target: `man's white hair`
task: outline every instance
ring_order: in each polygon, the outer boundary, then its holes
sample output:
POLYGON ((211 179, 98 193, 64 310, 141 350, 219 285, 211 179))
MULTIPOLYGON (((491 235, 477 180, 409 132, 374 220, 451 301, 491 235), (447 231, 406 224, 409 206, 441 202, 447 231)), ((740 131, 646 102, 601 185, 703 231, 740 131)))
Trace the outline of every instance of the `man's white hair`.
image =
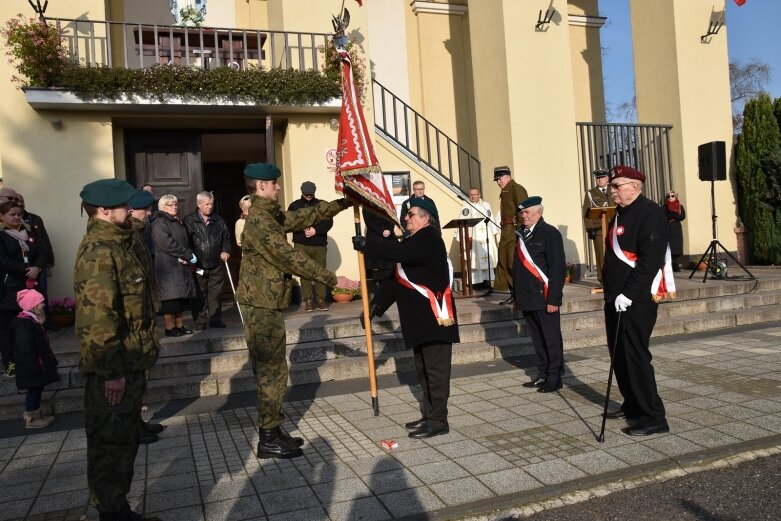
POLYGON ((201 191, 203 192, 198 193, 196 197, 196 203, 199 204, 203 202, 213 201, 214 200, 214 196, 211 192, 205 191, 201 191))

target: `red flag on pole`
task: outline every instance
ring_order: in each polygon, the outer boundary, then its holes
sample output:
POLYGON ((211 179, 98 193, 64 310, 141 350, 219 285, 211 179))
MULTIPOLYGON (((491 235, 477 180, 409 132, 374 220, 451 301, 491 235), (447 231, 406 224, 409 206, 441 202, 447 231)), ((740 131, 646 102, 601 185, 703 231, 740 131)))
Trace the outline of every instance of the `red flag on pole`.
POLYGON ((363 113, 360 97, 356 90, 349 53, 341 48, 337 50, 341 59, 342 103, 337 148, 336 181, 336 190, 347 195, 377 212, 388 217, 394 222, 398 223, 394 204, 375 154, 363 113))
MULTIPOLYGON (((356 1, 360 7, 361 5, 362 7, 362 0, 356 0, 356 1)), ((744 1, 746 0, 741 0, 744 1)))

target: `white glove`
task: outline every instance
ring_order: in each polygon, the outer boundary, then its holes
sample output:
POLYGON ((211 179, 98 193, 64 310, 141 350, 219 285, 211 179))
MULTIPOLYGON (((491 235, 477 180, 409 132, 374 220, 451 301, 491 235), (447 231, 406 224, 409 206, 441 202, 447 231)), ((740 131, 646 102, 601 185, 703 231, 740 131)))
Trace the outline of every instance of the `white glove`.
POLYGON ((631 300, 622 294, 619 294, 615 300, 615 310, 618 312, 623 312, 627 310, 632 304, 632 300, 631 300))

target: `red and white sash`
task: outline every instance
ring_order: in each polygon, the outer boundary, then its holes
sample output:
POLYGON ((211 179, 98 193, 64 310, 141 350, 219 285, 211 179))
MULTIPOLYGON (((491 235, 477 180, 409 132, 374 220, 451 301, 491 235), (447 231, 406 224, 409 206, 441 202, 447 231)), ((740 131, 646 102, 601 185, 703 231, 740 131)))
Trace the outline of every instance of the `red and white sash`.
MULTIPOLYGON (((676 288, 673 275, 671 257, 671 251, 668 243, 666 248, 665 257, 665 262, 663 266, 656 275, 651 286, 651 294, 654 301, 659 302, 665 298, 676 299, 676 288)), ((634 268, 636 264, 637 254, 621 249, 618 243, 616 230, 619 229, 618 220, 618 215, 616 215, 614 222, 608 233, 610 239, 613 252, 621 261, 634 268)))
POLYGON ((544 272, 535 264, 525 245, 524 239, 521 236, 517 241, 516 249, 517 253, 525 268, 537 279, 542 282, 544 299, 547 300, 548 292, 549 288, 548 283, 548 278, 544 272))
POLYGON ((447 260, 449 271, 449 282, 447 287, 439 296, 443 302, 440 303, 435 293, 425 286, 417 284, 409 280, 400 263, 397 263, 396 278, 399 283, 408 288, 413 289, 429 300, 432 311, 439 325, 444 326, 449 326, 456 323, 456 318, 453 311, 453 300, 451 288, 453 281, 453 268, 449 257, 447 260))

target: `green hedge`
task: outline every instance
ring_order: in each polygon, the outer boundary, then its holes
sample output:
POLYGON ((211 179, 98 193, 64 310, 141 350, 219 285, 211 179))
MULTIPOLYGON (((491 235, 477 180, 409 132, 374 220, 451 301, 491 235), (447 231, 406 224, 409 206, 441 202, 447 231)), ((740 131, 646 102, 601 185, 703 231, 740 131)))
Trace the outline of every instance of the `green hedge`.
POLYGON ((315 70, 262 69, 254 67, 242 70, 225 67, 209 69, 177 65, 166 65, 140 69, 129 69, 98 66, 71 65, 66 67, 55 87, 72 91, 82 100, 117 100, 125 96, 131 99, 143 97, 155 99, 161 102, 174 98, 212 102, 225 101, 261 104, 298 105, 318 104, 340 97, 339 87, 332 79, 315 70))

